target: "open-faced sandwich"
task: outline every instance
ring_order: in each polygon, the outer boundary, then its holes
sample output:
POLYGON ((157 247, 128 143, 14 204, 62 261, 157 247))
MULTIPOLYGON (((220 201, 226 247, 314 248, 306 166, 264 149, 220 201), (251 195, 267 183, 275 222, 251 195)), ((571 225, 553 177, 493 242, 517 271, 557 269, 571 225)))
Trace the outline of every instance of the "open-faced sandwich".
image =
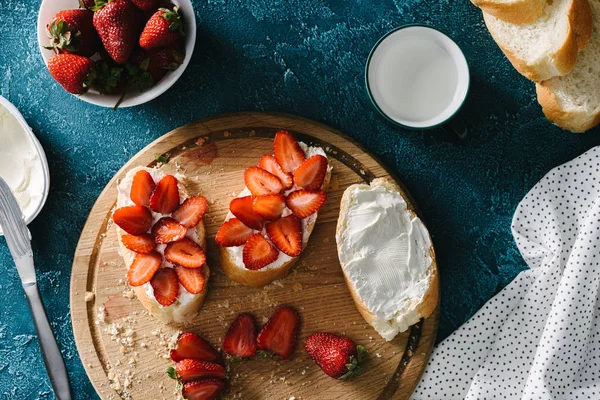
POLYGON ((221 247, 221 265, 230 279, 247 286, 262 287, 273 281, 286 276, 306 245, 316 222, 318 210, 322 207, 326 199, 325 190, 329 183, 332 168, 323 149, 297 142, 289 132, 281 131, 276 134, 274 142, 274 155, 265 155, 259 160, 258 165, 247 168, 244 174, 245 187, 230 204, 230 210, 216 237, 216 241, 221 247))
POLYGON ((128 270, 127 281, 133 287, 137 297, 145 308, 154 316, 164 322, 188 322, 195 316, 202 305, 206 296, 210 271, 206 264, 205 247, 205 231, 202 218, 207 209, 207 200, 201 196, 189 196, 181 181, 175 176, 166 174, 157 169, 138 167, 129 171, 118 185, 117 207, 113 214, 113 220, 116 224, 121 255, 128 270))
POLYGON ((428 318, 437 306, 439 290, 434 251, 429 234, 425 226, 408 205, 399 186, 390 180, 379 178, 369 184, 355 184, 347 188, 342 197, 336 237, 339 258, 347 284, 358 310, 367 322, 385 339, 390 341, 399 333, 405 331, 422 318, 428 318))

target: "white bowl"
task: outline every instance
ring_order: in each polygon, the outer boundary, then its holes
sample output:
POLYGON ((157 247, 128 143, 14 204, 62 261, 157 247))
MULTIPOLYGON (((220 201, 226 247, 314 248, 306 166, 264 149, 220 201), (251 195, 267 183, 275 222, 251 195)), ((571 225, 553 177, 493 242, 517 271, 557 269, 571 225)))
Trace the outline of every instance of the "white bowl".
MULTIPOLYGON (((196 36, 196 23, 195 16, 192 4, 190 0, 173 0, 172 2, 180 7, 180 11, 183 17, 184 30, 186 34, 184 38, 185 44, 185 57, 183 63, 176 70, 168 72, 155 86, 141 93, 134 91, 128 94, 120 106, 121 108, 134 106, 145 103, 154 99, 162 94, 170 88, 179 78, 185 70, 191 59, 195 44, 196 36)), ((38 44, 43 58, 46 65, 54 53, 50 50, 43 48, 48 45, 49 40, 47 33, 47 25, 56 13, 62 10, 78 8, 78 0, 43 0, 41 4, 38 16, 38 44)), ((75 95, 80 99, 99 106, 112 108, 118 101, 120 94, 111 95, 101 94, 95 90, 90 90, 82 95, 75 95)), ((47 79, 53 79, 49 75, 47 79)))
MULTIPOLYGON (((35 219, 42 209, 47 199, 49 191, 50 183, 49 168, 45 153, 40 143, 18 109, 4 97, 0 96, 0 104, 6 108, 10 114, 14 116, 25 132, 31 140, 36 150, 41 163, 43 178, 43 188, 42 195, 32 212, 27 215, 24 215, 25 221, 28 224, 35 219)), ((2 229, 0 227, 0 236, 3 235, 2 229)))

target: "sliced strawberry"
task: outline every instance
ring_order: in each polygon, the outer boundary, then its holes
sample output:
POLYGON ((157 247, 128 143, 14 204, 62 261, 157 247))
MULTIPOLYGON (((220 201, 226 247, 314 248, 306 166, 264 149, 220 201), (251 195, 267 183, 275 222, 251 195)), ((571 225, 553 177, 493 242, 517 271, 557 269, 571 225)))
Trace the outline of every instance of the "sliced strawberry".
POLYGON ((152 224, 152 214, 148 208, 136 205, 134 206, 126 206, 115 210, 113 214, 113 221, 123 230, 132 235, 141 235, 147 232, 152 224))
POLYGON ((172 268, 162 268, 157 271, 150 282, 154 292, 154 296, 158 303, 165 307, 169 306, 175 302, 179 293, 179 284, 177 276, 175 272, 172 268))
POLYGON ((225 379, 226 373, 224 367, 218 364, 194 359, 185 359, 178 362, 175 367, 178 375, 182 382, 186 383, 194 380, 198 380, 204 378, 212 378, 225 379))
POLYGON ((282 194, 278 193, 276 194, 270 194, 259 196, 254 199, 253 206, 254 211, 263 217, 268 220, 275 220, 280 218, 285 208, 285 198, 282 194))
POLYGON ((222 380, 212 378, 208 378, 185 383, 183 387, 182 393, 185 399, 190 400, 214 400, 218 399, 225 387, 225 382, 222 380))
POLYGON ((214 362, 219 362, 220 356, 218 352, 207 342, 202 337, 190 332, 180 334, 175 349, 172 350, 170 356, 173 361, 178 362, 184 359, 193 359, 214 362))
POLYGON ((256 330, 254 318, 249 314, 245 313, 239 315, 233 322, 228 330, 223 342, 223 351, 232 356, 242 358, 248 358, 254 356, 258 349, 256 338, 256 330))
POLYGON ((298 143, 288 131, 280 131, 276 133, 274 141, 274 155, 278 163, 285 172, 292 173, 305 161, 305 154, 304 152, 298 143))
POLYGON ((257 166, 263 169, 278 177, 282 184, 284 189, 290 189, 293 185, 293 179, 292 174, 284 172, 273 155, 265 155, 260 159, 257 166))
POLYGON ((165 258, 172 263, 188 268, 201 268, 206 262, 206 256, 202 248, 194 241, 186 237, 182 239, 168 244, 164 252, 165 258))
POLYGON ((128 283, 132 286, 140 286, 150 281, 161 266, 163 259, 160 253, 156 251, 151 251, 150 253, 144 254, 136 254, 136 255, 128 271, 128 283))
POLYGON ((164 214, 170 214, 178 208, 180 200, 179 194, 178 181, 173 175, 167 175, 160 180, 150 198, 149 205, 152 210, 164 214))
POLYGON ((250 270, 258 270, 273 262, 278 258, 279 252, 276 247, 271 244, 262 234, 256 233, 249 238, 243 250, 243 261, 246 268, 250 270))
POLYGON ((274 222, 268 223, 266 226, 267 234, 276 247, 284 253, 292 257, 296 257, 299 256, 302 250, 302 224, 300 219, 294 215, 289 215, 274 222))
POLYGON ((177 222, 177 221, 170 217, 163 217, 155 223, 152 229, 152 235, 155 242, 159 244, 163 244, 172 242, 177 241, 185 237, 187 232, 187 228, 177 222))
POLYGON ((240 246, 244 244, 253 233, 254 231, 236 218, 231 218, 223 223, 217 234, 215 239, 218 244, 224 247, 240 246))
POLYGON ((257 196, 281 192, 283 189, 283 185, 277 176, 274 175, 261 168, 253 166, 246 169, 244 175, 245 184, 253 195, 257 196))
POLYGON ((174 269, 180 282, 188 292, 192 294, 196 294, 200 293, 204 289, 205 283, 205 279, 202 268, 187 268, 179 265, 175 265, 174 269))
POLYGON ((172 217, 187 228, 191 228, 197 226, 200 222, 208 207, 208 203, 207 199, 201 196, 195 196, 187 199, 173 212, 172 217))
POLYGON ((149 206, 150 197, 155 188, 155 183, 150 173, 145 170, 140 170, 135 174, 133 178, 132 183, 130 194, 130 198, 136 205, 143 206, 149 206))
POLYGON ((300 322, 298 314, 293 308, 286 306, 281 306, 274 313, 258 335, 257 340, 258 344, 261 349, 281 358, 285 359, 291 356, 294 350, 296 343, 296 338, 299 328, 300 322))
POLYGON ((234 199, 230 202, 230 211, 243 223, 248 227, 257 230, 261 230, 264 221, 262 217, 254 211, 253 206, 254 200, 254 196, 247 196, 234 199))
POLYGON ((138 236, 126 234, 121 237, 121 241, 126 248, 137 253, 143 253, 145 254, 151 252, 155 247, 155 243, 153 237, 149 234, 143 234, 138 236))
POLYGON ((294 173, 294 183, 298 186, 307 190, 317 190, 321 188, 327 172, 328 162, 327 158, 318 154, 307 159, 294 173))
POLYGON ((297 216, 300 218, 305 218, 317 212, 322 207, 326 200, 326 196, 325 192, 319 190, 315 191, 301 189, 291 193, 287 196, 286 203, 287 207, 297 216))

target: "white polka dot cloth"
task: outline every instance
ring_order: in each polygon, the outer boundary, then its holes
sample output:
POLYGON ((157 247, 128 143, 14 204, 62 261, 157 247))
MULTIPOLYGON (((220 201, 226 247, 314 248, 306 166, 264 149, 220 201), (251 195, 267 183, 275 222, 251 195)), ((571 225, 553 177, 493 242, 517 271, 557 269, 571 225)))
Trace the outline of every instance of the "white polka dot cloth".
POLYGON ((520 273, 513 282, 493 298, 465 324, 437 346, 412 399, 600 399, 600 301, 598 297, 600 284, 600 147, 596 147, 570 162, 552 170, 530 191, 518 206, 513 219, 512 230, 519 249, 531 269, 520 273))

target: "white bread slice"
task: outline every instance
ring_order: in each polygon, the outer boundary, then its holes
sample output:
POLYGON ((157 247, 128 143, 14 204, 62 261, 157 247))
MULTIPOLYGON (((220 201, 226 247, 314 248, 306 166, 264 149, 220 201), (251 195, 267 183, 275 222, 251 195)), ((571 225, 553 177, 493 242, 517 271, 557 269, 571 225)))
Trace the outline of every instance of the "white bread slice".
MULTIPOLYGON (((149 282, 141 286, 133 287, 136 296, 145 308, 156 318, 165 323, 188 323, 196 316, 204 301, 208 292, 208 283, 210 272, 208 265, 204 265, 201 269, 206 282, 202 291, 197 294, 191 294, 180 284, 178 299, 171 306, 165 307, 158 303, 154 297, 152 287, 149 282)), ((146 170, 152 175, 156 183, 167 174, 156 169, 143 167, 137 167, 130 170, 119 183, 118 188, 117 208, 133 204, 129 197, 133 176, 140 170, 146 170)), ((206 250, 206 237, 204 224, 201 220, 197 227, 189 229, 187 235, 206 250)), ((122 256, 128 270, 136 254, 122 245, 121 236, 126 233, 116 225, 119 245, 119 252, 122 256)), ((182 182, 182 177, 178 177, 181 202, 189 196, 182 182)), ((168 261, 164 260, 162 267, 173 267, 168 261)), ((165 245, 158 245, 156 249, 163 252, 165 245)), ((163 216, 153 212, 154 220, 163 216)))
POLYGON ((407 208, 408 202, 397 183, 379 177, 369 184, 355 184, 347 188, 342 197, 336 235, 338 254, 347 285, 358 310, 365 320, 369 324, 387 341, 392 340, 398 333, 403 332, 422 318, 428 318, 438 305, 439 287, 434 250, 427 230, 420 220, 412 210, 407 208), (371 242, 369 247, 364 242, 371 242))
MULTIPOLYGON (((241 256, 244 245, 237 247, 220 247, 221 259, 221 266, 228 277, 232 280, 243 285, 257 288, 261 288, 274 281, 286 277, 299 257, 290 257, 280 252, 279 259, 259 270, 250 270, 245 268, 241 256)), ((304 250, 313 231, 318 216, 318 212, 302 220, 303 229, 302 240, 302 249, 304 250)), ((310 148, 303 143, 299 142, 306 154, 307 158, 315 154, 326 155, 322 149, 314 147, 310 148)), ((332 168, 330 163, 323 183, 321 189, 326 190, 330 183, 332 168)), ((246 187, 237 197, 243 197, 252 194, 246 187)), ((230 211, 225 220, 235 217, 230 211)), ((292 187, 291 191, 296 190, 292 187)))
POLYGON ((577 64, 569 74, 541 82, 536 85, 537 98, 545 116, 556 125, 573 132, 583 132, 597 126, 600 122, 600 0, 590 0, 592 11, 594 36, 584 51, 579 55, 577 64))
POLYGON ((530 24, 534 22, 542 15, 544 8, 547 3, 547 0, 470 0, 474 5, 482 9, 483 11, 496 18, 506 22, 519 25, 524 24, 530 24))
POLYGON ((579 51, 584 49, 591 38, 592 24, 590 6, 588 0, 554 0, 545 6, 542 15, 532 24, 518 25, 508 23, 484 12, 484 20, 492 36, 517 71, 529 79, 536 82, 567 74, 575 65, 579 51))

